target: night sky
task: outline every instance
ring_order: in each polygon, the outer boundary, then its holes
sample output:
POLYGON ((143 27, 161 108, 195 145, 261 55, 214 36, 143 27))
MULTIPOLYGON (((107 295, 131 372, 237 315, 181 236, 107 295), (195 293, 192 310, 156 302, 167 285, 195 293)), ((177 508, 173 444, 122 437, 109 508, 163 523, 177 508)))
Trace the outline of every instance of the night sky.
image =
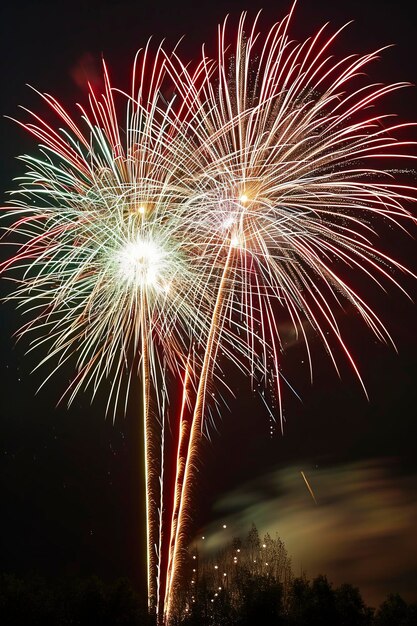
MULTIPOLYGON (((369 602, 378 603, 388 591, 400 591, 408 600, 417 599, 417 422, 416 417, 417 359, 416 306, 394 288, 387 294, 369 291, 367 296, 388 326, 399 352, 376 342, 348 307, 339 320, 364 378, 370 398, 368 402, 352 372, 341 360, 342 381, 337 377, 319 341, 312 338, 315 379, 311 387, 302 347, 282 323, 286 351, 283 360, 284 372, 303 400, 285 396, 285 430, 271 429, 270 416, 244 380, 232 372, 236 392, 203 451, 194 529, 204 528, 213 548, 256 522, 261 531, 279 532, 293 557, 296 574, 305 569, 310 576, 326 572, 335 583, 351 582, 360 586, 369 602), (299 472, 304 471, 314 489, 318 505, 314 503, 299 472), (227 533, 219 530, 227 519, 227 533)), ((139 398, 133 394, 127 416, 118 413, 114 424, 104 418, 105 390, 91 406, 89 396, 79 396, 71 408, 56 405, 72 373, 64 370, 37 393, 46 371, 30 374, 40 355, 25 355, 28 346, 13 339, 22 319, 9 302, 1 307, 0 414, 1 508, 0 570, 22 574, 35 571, 48 576, 97 574, 107 579, 125 575, 141 585, 144 559, 142 513, 139 398)), ((263 7, 265 28, 286 14, 288 2, 224 2, 203 0, 163 4, 146 2, 4 2, 0 12, 2 115, 17 116, 19 104, 42 112, 40 99, 26 84, 54 95, 74 112, 74 102, 86 102, 85 80, 100 83, 100 60, 104 56, 114 85, 127 90, 134 53, 152 35, 173 44, 185 34, 181 49, 186 58, 198 57, 201 42, 214 43, 217 23, 229 12, 234 19, 247 7, 252 14, 263 7)), ((293 20, 292 35, 301 39, 329 20, 335 29, 351 19, 355 20, 336 45, 337 53, 363 52, 394 43, 368 70, 374 80, 417 82, 415 26, 404 1, 386 2, 364 0, 341 4, 322 0, 300 0, 293 20)), ((15 157, 25 152, 35 153, 35 143, 8 119, 1 119, 1 190, 12 189, 11 179, 23 171, 15 157)), ((415 239, 388 231, 382 246, 416 272, 415 239)), ((389 108, 408 121, 417 120, 417 89, 413 87, 388 97, 389 108)), ((408 278, 402 282, 416 301, 417 283, 408 278)), ((4 297, 10 287, 3 281, 0 291, 4 297)))

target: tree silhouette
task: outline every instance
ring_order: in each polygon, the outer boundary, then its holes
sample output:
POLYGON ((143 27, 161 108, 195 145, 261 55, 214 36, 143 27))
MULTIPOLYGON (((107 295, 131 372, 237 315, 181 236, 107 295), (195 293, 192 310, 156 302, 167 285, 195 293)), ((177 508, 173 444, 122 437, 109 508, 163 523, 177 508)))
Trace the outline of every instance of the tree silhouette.
POLYGON ((375 616, 374 622, 375 626, 416 626, 417 622, 417 604, 408 605, 398 593, 394 594, 390 594, 386 600, 381 605, 375 616))
POLYGON ((268 534, 261 540, 256 526, 252 525, 246 539, 235 538, 231 543, 215 554, 202 558, 196 547, 191 548, 188 571, 188 579, 183 588, 183 594, 178 603, 177 617, 186 614, 186 624, 207 624, 220 625, 239 624, 243 626, 258 621, 263 624, 279 624, 279 620, 284 611, 284 605, 292 578, 291 562, 283 542, 279 537, 273 538, 268 534))
POLYGON ((345 583, 335 590, 335 602, 340 626, 368 626, 372 624, 373 612, 371 608, 367 607, 362 597, 358 588, 350 584, 345 583))
MULTIPOLYGON (((365 604, 358 588, 348 583, 335 588, 323 574, 310 581, 305 576, 293 577, 291 570, 291 561, 280 537, 274 539, 267 535, 261 540, 256 527, 252 526, 245 540, 237 538, 217 553, 204 557, 195 547, 189 553, 188 578, 182 587, 176 613, 170 626, 313 626, 417 626, 417 604, 409 604, 398 594, 390 594, 376 612, 365 604)), ((23 577, 7 574, 0 575, 0 625, 8 626, 154 626, 153 617, 148 615, 145 598, 140 599, 126 578, 107 583, 95 576, 84 578, 67 578, 48 581, 37 575, 23 577)))

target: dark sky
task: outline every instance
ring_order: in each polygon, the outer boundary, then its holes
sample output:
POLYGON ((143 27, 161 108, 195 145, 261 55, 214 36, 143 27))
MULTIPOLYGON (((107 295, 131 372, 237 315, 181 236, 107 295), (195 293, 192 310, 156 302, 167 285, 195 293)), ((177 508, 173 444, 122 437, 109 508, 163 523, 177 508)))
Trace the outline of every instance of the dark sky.
MULTIPOLYGON (((398 352, 376 343, 348 312, 343 323, 368 389, 371 401, 366 400, 348 367, 342 367, 342 382, 334 374, 318 341, 314 343, 315 385, 309 385, 301 347, 288 336, 284 361, 286 374, 302 397, 303 404, 288 396, 285 406, 286 425, 283 437, 278 431, 271 439, 269 416, 240 380, 236 380, 237 396, 224 415, 204 452, 196 524, 210 526, 214 537, 224 515, 240 532, 243 522, 279 532, 295 552, 295 563, 314 575, 323 567, 339 583, 347 571, 352 582, 367 588, 368 597, 376 603, 387 590, 401 590, 410 600, 416 587, 417 555, 409 546, 417 543, 413 524, 417 517, 416 404, 417 356, 416 307, 397 291, 385 295, 375 294, 373 301, 397 342, 398 352), (376 555, 386 550, 385 575, 371 588, 366 584, 381 569, 376 555), (319 505, 312 502, 299 474, 302 469, 312 480, 319 505), (311 548, 321 536, 320 553, 327 552, 327 561, 311 548), (361 571, 349 566, 361 560, 361 571), (294 537, 294 519, 298 529, 294 537)), ((115 424, 104 420, 103 399, 90 406, 89 398, 81 395, 70 410, 55 405, 67 381, 58 376, 35 396, 42 375, 29 375, 36 357, 26 357, 24 341, 15 346, 13 337, 21 318, 8 303, 1 310, 1 354, 0 439, 2 519, 0 570, 19 572, 38 571, 47 575, 96 573, 106 577, 125 575, 139 582, 142 564, 141 495, 138 413, 133 398, 126 418, 118 414, 115 424)), ((174 43, 184 34, 183 55, 197 56, 201 42, 214 43, 217 23, 228 13, 236 18, 247 2, 189 1, 162 5, 156 2, 4 2, 0 11, 2 114, 16 117, 18 104, 41 111, 42 104, 26 83, 52 94, 69 107, 86 99, 84 79, 98 80, 101 56, 105 57, 115 86, 127 89, 133 56, 150 35, 174 43)), ((300 0, 291 30, 295 38, 306 36, 329 19, 335 27, 354 19, 335 50, 340 53, 360 52, 395 43, 371 69, 375 80, 417 82, 415 27, 406 2, 356 1, 342 4, 323 0, 300 0)), ((21 170, 14 156, 34 149, 33 141, 6 118, 1 121, 1 189, 7 190, 21 170)), ((390 107, 407 120, 417 119, 417 89, 413 88, 389 98, 390 107)), ((404 237, 385 242, 397 257, 416 271, 415 240, 404 237)), ((284 15, 289 3, 254 1, 249 4, 252 13, 263 6, 265 26, 284 15)), ((405 285, 417 297, 417 285, 410 280, 405 285)))

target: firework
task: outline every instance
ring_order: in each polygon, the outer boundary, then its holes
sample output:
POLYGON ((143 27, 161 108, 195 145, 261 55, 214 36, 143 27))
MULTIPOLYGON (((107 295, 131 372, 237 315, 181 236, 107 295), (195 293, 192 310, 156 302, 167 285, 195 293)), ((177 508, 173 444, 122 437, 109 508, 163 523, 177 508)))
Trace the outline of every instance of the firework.
POLYGON ((151 605, 156 604, 159 574, 158 547, 160 543, 162 484, 158 481, 163 467, 164 425, 166 406, 166 369, 182 376, 193 341, 205 341, 207 312, 211 307, 206 299, 208 291, 202 290, 204 277, 193 270, 200 251, 186 239, 185 201, 188 194, 185 179, 186 158, 179 160, 179 153, 185 155, 186 141, 181 135, 174 106, 163 97, 165 70, 160 48, 151 62, 146 48, 136 57, 131 94, 120 94, 128 125, 123 140, 116 108, 115 94, 104 66, 105 92, 100 98, 90 89, 89 110, 81 108, 83 126, 77 124, 57 101, 48 95, 41 96, 65 126, 60 132, 31 112, 32 121, 21 125, 40 141, 40 155, 21 157, 27 168, 6 215, 15 220, 7 230, 18 240, 16 253, 2 268, 15 283, 15 291, 9 296, 31 316, 19 333, 28 337, 30 349, 47 352, 38 365, 53 364, 45 382, 68 360, 75 361, 76 375, 66 392, 69 404, 82 388, 90 389, 93 397, 104 379, 110 380, 107 408, 115 413, 118 404, 127 404, 132 378, 138 375, 142 384, 148 562, 148 591, 151 605))
POLYGON ((375 85, 363 78, 363 68, 379 56, 380 50, 361 56, 350 56, 335 60, 327 51, 342 29, 329 35, 325 27, 302 44, 290 41, 288 31, 291 13, 262 37, 256 19, 251 24, 243 13, 236 36, 230 37, 226 22, 219 29, 217 62, 203 58, 197 72, 203 84, 195 89, 195 78, 176 56, 168 68, 199 122, 195 130, 195 159, 201 159, 195 195, 188 200, 189 211, 194 215, 189 224, 205 235, 205 257, 212 257, 211 288, 215 289, 214 307, 192 416, 188 445, 181 460, 183 470, 177 480, 178 495, 170 546, 171 558, 167 589, 167 612, 178 588, 189 534, 190 506, 201 441, 207 418, 206 405, 219 350, 228 351, 236 362, 246 366, 252 380, 273 381, 282 428, 282 377, 280 370, 282 347, 277 319, 284 308, 290 315, 296 333, 302 333, 312 376, 312 359, 306 329, 308 325, 321 339, 337 371, 337 344, 367 391, 337 322, 337 310, 347 301, 379 340, 393 344, 389 331, 358 289, 350 286, 351 275, 361 276, 383 288, 387 282, 401 288, 395 274, 411 272, 375 245, 379 226, 385 222, 400 229, 415 220, 405 206, 416 197, 414 187, 399 184, 385 165, 388 159, 417 158, 406 153, 413 142, 400 140, 397 133, 408 125, 393 122, 391 115, 381 115, 375 110, 381 98, 407 84, 375 85))

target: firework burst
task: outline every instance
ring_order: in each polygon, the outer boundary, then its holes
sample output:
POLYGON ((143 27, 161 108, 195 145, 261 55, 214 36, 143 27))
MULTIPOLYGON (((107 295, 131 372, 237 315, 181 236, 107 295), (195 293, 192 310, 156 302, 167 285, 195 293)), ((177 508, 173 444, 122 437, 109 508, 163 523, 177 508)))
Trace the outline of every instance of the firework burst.
POLYGON ((195 129, 195 159, 201 162, 195 182, 196 194, 188 200, 191 226, 206 234, 205 258, 211 255, 212 279, 216 297, 192 416, 188 444, 182 460, 183 470, 177 481, 178 497, 171 541, 171 556, 167 590, 167 611, 178 587, 189 534, 191 496, 207 411, 206 404, 220 348, 229 349, 230 337, 235 337, 235 360, 246 364, 252 380, 273 380, 283 427, 281 358, 282 344, 277 320, 284 308, 290 315, 295 331, 302 333, 312 376, 312 360, 306 325, 320 337, 337 371, 337 344, 367 391, 337 322, 337 311, 348 301, 379 341, 393 343, 389 332, 361 292, 350 285, 351 276, 361 276, 383 288, 388 282, 403 290, 395 275, 409 270, 376 246, 379 226, 385 222, 400 229, 415 220, 405 205, 416 198, 414 187, 399 184, 385 165, 389 159, 417 158, 406 151, 414 142, 399 140, 399 131, 409 125, 393 122, 393 116, 379 114, 376 109, 380 99, 408 84, 374 85, 362 77, 364 67, 379 56, 380 50, 361 56, 348 56, 337 61, 327 52, 342 29, 329 35, 324 28, 303 43, 291 42, 288 33, 291 13, 262 37, 256 19, 251 23, 243 13, 236 35, 230 37, 226 22, 219 29, 217 62, 203 58, 197 72, 203 84, 195 89, 195 78, 176 56, 168 68, 199 122, 195 129))
POLYGON ((151 605, 156 604, 162 489, 159 480, 163 465, 164 426, 167 388, 164 381, 167 369, 181 377, 191 350, 191 342, 204 342, 207 335, 207 315, 213 306, 206 299, 209 292, 204 289, 204 274, 199 275, 193 270, 201 251, 186 238, 185 201, 190 192, 184 184, 187 161, 178 157, 185 152, 186 140, 181 135, 173 106, 163 98, 164 63, 159 49, 151 64, 148 48, 135 59, 132 94, 121 94, 128 127, 123 136, 120 131, 113 88, 104 66, 105 92, 99 99, 90 89, 89 111, 81 108, 83 126, 78 126, 60 104, 49 95, 41 96, 65 126, 59 131, 29 111, 34 121, 21 125, 40 141, 40 156, 22 156, 28 172, 20 179, 20 189, 13 193, 13 207, 6 212, 16 221, 7 229, 17 242, 17 252, 2 268, 16 284, 11 297, 31 317, 19 333, 30 341, 30 349, 47 351, 38 365, 53 364, 45 382, 68 360, 75 362, 76 375, 65 393, 70 404, 82 388, 89 389, 94 397, 105 378, 110 380, 107 410, 115 412, 119 402, 126 406, 133 377, 139 376, 142 383, 148 555, 148 588, 151 605))

